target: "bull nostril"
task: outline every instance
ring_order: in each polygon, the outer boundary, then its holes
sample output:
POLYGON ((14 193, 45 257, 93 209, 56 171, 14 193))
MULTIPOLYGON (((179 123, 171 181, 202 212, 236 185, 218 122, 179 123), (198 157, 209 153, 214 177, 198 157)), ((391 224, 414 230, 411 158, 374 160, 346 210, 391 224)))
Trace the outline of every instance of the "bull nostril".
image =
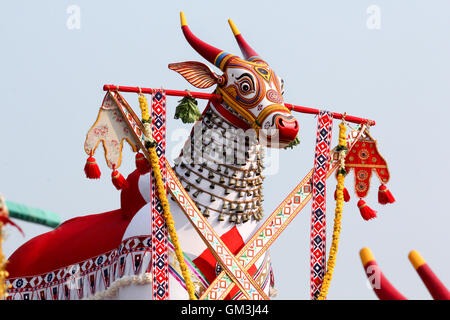
POLYGON ((278 121, 278 123, 280 127, 284 127, 285 126, 282 118, 279 118, 278 121))
POLYGON ((299 128, 298 127, 298 123, 299 122, 295 121, 295 129, 299 128))

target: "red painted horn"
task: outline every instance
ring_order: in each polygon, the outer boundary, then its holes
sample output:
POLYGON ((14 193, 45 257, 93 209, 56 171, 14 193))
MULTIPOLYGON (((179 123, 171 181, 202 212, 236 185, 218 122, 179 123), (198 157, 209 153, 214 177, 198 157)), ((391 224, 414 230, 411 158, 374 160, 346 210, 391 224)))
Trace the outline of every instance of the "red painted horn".
POLYGON ((215 65, 223 71, 226 63, 233 55, 218 49, 212 46, 201 40, 192 33, 189 28, 187 24, 184 12, 180 12, 180 16, 181 26, 183 33, 186 39, 192 47, 194 49, 204 58, 211 63, 215 65))
POLYGON ((407 300, 389 281, 384 275, 380 268, 376 262, 374 256, 369 248, 364 248, 360 250, 360 257, 366 274, 369 280, 376 280, 371 285, 375 293, 380 300, 407 300))
POLYGON ((250 47, 241 34, 231 19, 228 20, 228 21, 234 35, 242 53, 245 59, 249 61, 259 61, 264 62, 254 50, 250 47))
POLYGON ((409 254, 408 257, 411 263, 417 272, 427 288, 430 293, 435 300, 450 300, 450 293, 445 286, 440 280, 434 273, 420 254, 416 250, 412 250, 409 254))

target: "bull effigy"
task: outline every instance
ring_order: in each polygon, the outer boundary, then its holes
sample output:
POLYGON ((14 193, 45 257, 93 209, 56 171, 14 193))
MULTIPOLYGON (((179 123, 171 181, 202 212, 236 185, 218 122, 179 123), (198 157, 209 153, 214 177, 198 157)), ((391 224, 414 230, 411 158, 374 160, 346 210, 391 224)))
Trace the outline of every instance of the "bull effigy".
POLYGON ((84 146, 88 158, 84 168, 87 178, 100 179, 101 172, 94 155, 101 142, 114 186, 120 191, 121 208, 109 212, 74 218, 59 225, 57 229, 34 238, 16 250, 9 259, 7 281, 7 299, 192 299, 247 299, 264 300, 276 296, 274 277, 268 248, 311 199, 310 268, 310 299, 326 299, 335 264, 340 234, 343 203, 349 200, 349 192, 344 186, 345 177, 353 168, 355 177, 355 193, 360 198, 358 206, 364 220, 375 218, 377 214, 362 199, 367 195, 373 170, 380 179, 379 204, 387 204, 396 201, 385 185, 389 180, 388 167, 369 131, 374 121, 348 115, 298 106, 283 101, 284 82, 247 42, 231 20, 229 24, 242 53, 242 58, 207 44, 192 33, 182 12, 181 29, 190 46, 205 59, 223 72, 220 76, 203 63, 192 61, 169 64, 169 69, 177 72, 199 90, 216 86, 214 93, 108 85, 104 86, 105 95, 95 122, 87 134, 84 146), (291 148, 298 144, 299 123, 291 111, 317 114, 317 133, 313 167, 272 213, 264 219, 263 210, 264 148, 291 148), (166 96, 182 97, 175 111, 175 118, 194 125, 178 158, 170 165, 166 158, 166 96), (326 260, 326 181, 334 172, 337 180, 335 195, 336 204, 332 243, 326 260), (125 139, 136 154, 136 170, 125 178, 118 170, 122 161, 122 150, 125 139), (141 117, 136 114, 121 92, 137 93, 141 117), (331 148, 333 119, 340 119, 338 146, 331 148), (197 99, 207 99, 204 111, 199 112, 197 99), (151 95, 151 105, 147 100, 146 95, 151 95), (358 124, 353 129, 349 123, 358 124))

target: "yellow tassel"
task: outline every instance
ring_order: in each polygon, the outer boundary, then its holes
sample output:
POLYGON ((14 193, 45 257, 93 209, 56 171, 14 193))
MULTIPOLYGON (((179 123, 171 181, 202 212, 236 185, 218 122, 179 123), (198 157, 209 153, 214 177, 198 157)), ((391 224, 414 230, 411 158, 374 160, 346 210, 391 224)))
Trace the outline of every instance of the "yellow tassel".
POLYGON ((170 211, 170 208, 163 182, 159 164, 159 160, 154 146, 148 149, 150 153, 151 163, 156 182, 158 192, 163 209, 163 216, 166 222, 172 242, 174 246, 177 259, 178 260, 190 299, 191 300, 197 300, 195 293, 195 288, 191 280, 189 272, 185 261, 183 255, 178 239, 173 218, 170 211))
MULTIPOLYGON (((334 225, 333 231, 332 242, 327 263, 327 271, 323 281, 321 291, 317 300, 325 300, 327 296, 329 287, 331 282, 336 261, 338 247, 340 234, 341 230, 341 223, 344 199, 344 184, 345 176, 339 171, 337 178, 336 199, 336 203, 334 225)), ((347 147, 346 136, 346 127, 343 121, 339 126, 339 146, 343 147, 347 147)), ((340 165, 340 169, 345 169, 345 150, 341 150, 339 155, 340 165)))

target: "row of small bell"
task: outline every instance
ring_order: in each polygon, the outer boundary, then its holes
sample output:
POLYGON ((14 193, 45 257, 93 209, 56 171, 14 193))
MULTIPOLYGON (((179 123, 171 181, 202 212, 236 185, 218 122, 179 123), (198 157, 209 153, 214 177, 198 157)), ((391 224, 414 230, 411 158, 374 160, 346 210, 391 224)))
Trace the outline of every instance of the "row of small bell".
MULTIPOLYGON (((229 222, 232 223, 238 224, 243 223, 245 223, 250 220, 249 215, 250 214, 237 214, 242 212, 235 212, 237 213, 230 214, 229 217, 229 222)), ((262 209, 261 207, 257 212, 251 215, 252 219, 256 221, 260 221, 263 218, 262 209)), ((210 212, 209 208, 205 207, 205 210, 203 210, 202 214, 205 218, 209 218, 210 216, 210 212)), ((218 217, 218 221, 224 221, 225 219, 225 214, 222 210, 218 217)), ((200 210, 200 206, 196 203, 195 204, 200 210)))
MULTIPOLYGON (((247 181, 245 180, 239 180, 234 178, 230 178, 228 184, 229 186, 233 186, 237 188, 246 188, 248 185, 253 186, 257 186, 262 185, 262 180, 265 179, 261 176, 259 179, 247 181)), ((209 179, 214 179, 215 177, 214 173, 210 170, 208 176, 209 179)), ((221 175, 220 174, 219 183, 224 184, 225 180, 223 176, 221 175)), ((190 177, 191 173, 189 170, 186 170, 184 174, 186 177, 190 177)), ((198 177, 196 180, 197 183, 201 183, 202 177, 198 177)), ((214 189, 214 185, 213 182, 210 186, 211 189, 214 189)))
MULTIPOLYGON (((253 170, 254 171, 256 175, 260 175, 262 170, 261 171, 261 167, 255 164, 250 164, 250 169, 244 172, 244 177, 250 177, 253 170)), ((207 166, 206 162, 204 162, 199 165, 199 169, 198 170, 199 172, 203 172, 203 170, 207 168, 207 166)), ((228 175, 229 173, 229 168, 225 166, 224 175, 228 175)), ((221 173, 221 167, 219 164, 216 169, 216 172, 221 173)), ((186 168, 186 164, 183 162, 181 162, 180 165, 181 168, 186 168)), ((237 171, 234 171, 232 175, 233 178, 237 178, 237 171)), ((195 163, 191 162, 190 165, 191 167, 195 167, 195 163)), ((175 167, 179 166, 176 163, 175 167)))
MULTIPOLYGON (((262 204, 261 203, 261 200, 263 200, 264 196, 262 193, 261 189, 256 189, 258 190, 249 190, 245 191, 243 190, 239 191, 238 196, 238 197, 242 198, 246 196, 246 195, 250 197, 251 196, 255 197, 259 196, 259 198, 254 202, 258 205, 262 204)), ((203 192, 201 189, 197 189, 192 195, 195 199, 196 198, 203 192)), ((224 190, 224 195, 228 195, 230 194, 230 190, 226 187, 224 190)), ((185 189, 188 193, 191 189, 191 186, 188 184, 186 184, 185 189)), ((212 193, 211 196, 210 201, 212 202, 216 200, 215 196, 212 193)), ((197 181, 195 182, 200 183, 201 179, 201 177, 195 180, 197 181)))

